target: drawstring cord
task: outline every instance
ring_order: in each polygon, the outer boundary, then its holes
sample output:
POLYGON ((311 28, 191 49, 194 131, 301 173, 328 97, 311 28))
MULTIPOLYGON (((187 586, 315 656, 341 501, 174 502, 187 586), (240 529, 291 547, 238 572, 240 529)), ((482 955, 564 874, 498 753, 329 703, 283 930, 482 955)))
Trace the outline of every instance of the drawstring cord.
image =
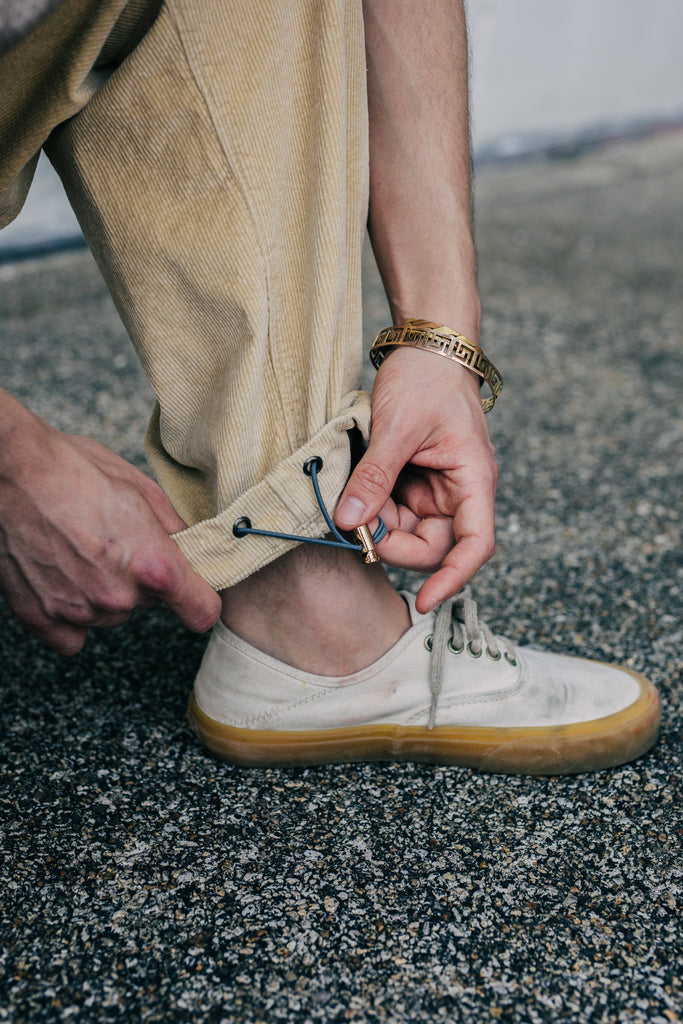
POLYGON ((361 544, 355 544, 345 538, 335 526, 324 504, 317 477, 323 466, 323 459, 319 456, 313 456, 304 463, 303 472, 310 477, 318 506, 329 530, 338 540, 306 537, 253 528, 249 517, 241 517, 233 524, 233 535, 238 538, 250 535, 262 536, 299 542, 313 543, 325 546, 357 551, 363 554, 366 562, 380 561, 374 550, 374 543, 378 543, 387 535, 387 528, 381 517, 377 528, 372 535, 366 527, 362 527, 354 533, 361 539, 361 544))

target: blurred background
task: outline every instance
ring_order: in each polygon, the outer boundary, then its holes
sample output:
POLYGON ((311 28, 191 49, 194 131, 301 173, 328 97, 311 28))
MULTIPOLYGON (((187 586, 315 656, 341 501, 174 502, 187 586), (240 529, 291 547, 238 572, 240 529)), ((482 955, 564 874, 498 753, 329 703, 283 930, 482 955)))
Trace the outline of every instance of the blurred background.
POLYGON ((603 138, 638 133, 662 124, 683 123, 683 62, 679 53, 683 32, 683 4, 674 0, 553 0, 467 0, 472 58, 473 139, 476 157, 511 156, 560 147, 572 147, 603 138))
MULTIPOLYGON (((472 60, 472 114, 474 155, 477 162, 545 153, 568 155, 594 141, 646 133, 664 126, 683 125, 683 62, 679 53, 683 32, 683 3, 677 0, 548 0, 467 0, 472 60)), ((30 197, 20 217, 0 234, 0 260, 80 244, 80 231, 53 172, 43 157, 30 197)))

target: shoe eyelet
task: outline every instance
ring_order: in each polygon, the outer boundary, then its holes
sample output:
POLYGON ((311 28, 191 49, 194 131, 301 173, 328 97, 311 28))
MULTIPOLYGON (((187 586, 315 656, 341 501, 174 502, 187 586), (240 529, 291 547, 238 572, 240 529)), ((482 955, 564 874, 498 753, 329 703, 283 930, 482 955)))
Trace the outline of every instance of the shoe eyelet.
POLYGON ((479 651, 475 651, 472 646, 472 642, 467 643, 467 651, 469 655, 473 658, 477 659, 482 656, 483 650, 479 648, 479 651))
POLYGON ((464 650, 464 644, 460 644, 460 645, 456 647, 453 642, 452 638, 448 640, 447 645, 448 649, 451 653, 456 655, 461 654, 464 650))
POLYGON ((431 653, 433 648, 433 633, 425 637, 424 644, 425 648, 431 653))
POLYGON ((495 662, 501 660, 502 655, 500 651, 494 653, 487 645, 486 649, 486 653, 489 659, 495 662))
POLYGON ((517 659, 512 657, 505 651, 504 659, 513 667, 517 667, 518 663, 517 659))

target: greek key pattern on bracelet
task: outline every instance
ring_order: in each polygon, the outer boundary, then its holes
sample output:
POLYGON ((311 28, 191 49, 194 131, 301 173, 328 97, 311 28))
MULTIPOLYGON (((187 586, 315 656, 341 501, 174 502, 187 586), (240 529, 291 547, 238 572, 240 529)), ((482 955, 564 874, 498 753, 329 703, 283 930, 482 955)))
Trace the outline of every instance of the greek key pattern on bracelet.
POLYGON ((503 387, 503 380, 497 369, 485 355, 481 348, 465 336, 450 328, 430 321, 415 319, 409 319, 399 326, 386 328, 377 335, 370 349, 370 358, 374 368, 378 369, 389 350, 394 347, 403 346, 420 348, 446 357, 470 369, 483 379, 490 389, 491 396, 482 400, 482 408, 485 413, 492 409, 503 387))

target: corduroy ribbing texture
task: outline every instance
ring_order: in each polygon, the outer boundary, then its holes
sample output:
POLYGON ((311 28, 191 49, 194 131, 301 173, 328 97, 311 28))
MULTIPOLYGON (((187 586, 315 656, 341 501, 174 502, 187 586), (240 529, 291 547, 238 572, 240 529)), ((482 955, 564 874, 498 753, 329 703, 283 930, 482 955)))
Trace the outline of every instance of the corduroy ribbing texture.
POLYGON ((367 121, 362 13, 359 0, 167 0, 138 44, 72 117, 55 127, 46 145, 158 398, 147 433, 147 453, 157 476, 189 528, 174 538, 200 574, 218 589, 237 583, 286 550, 291 543, 255 537, 234 538, 233 522, 245 515, 260 529, 321 537, 326 530, 302 463, 313 454, 324 458, 320 482, 326 504, 332 509, 351 469, 347 431, 357 427, 368 438, 369 396, 357 391, 361 356, 360 259, 367 204, 367 121))

